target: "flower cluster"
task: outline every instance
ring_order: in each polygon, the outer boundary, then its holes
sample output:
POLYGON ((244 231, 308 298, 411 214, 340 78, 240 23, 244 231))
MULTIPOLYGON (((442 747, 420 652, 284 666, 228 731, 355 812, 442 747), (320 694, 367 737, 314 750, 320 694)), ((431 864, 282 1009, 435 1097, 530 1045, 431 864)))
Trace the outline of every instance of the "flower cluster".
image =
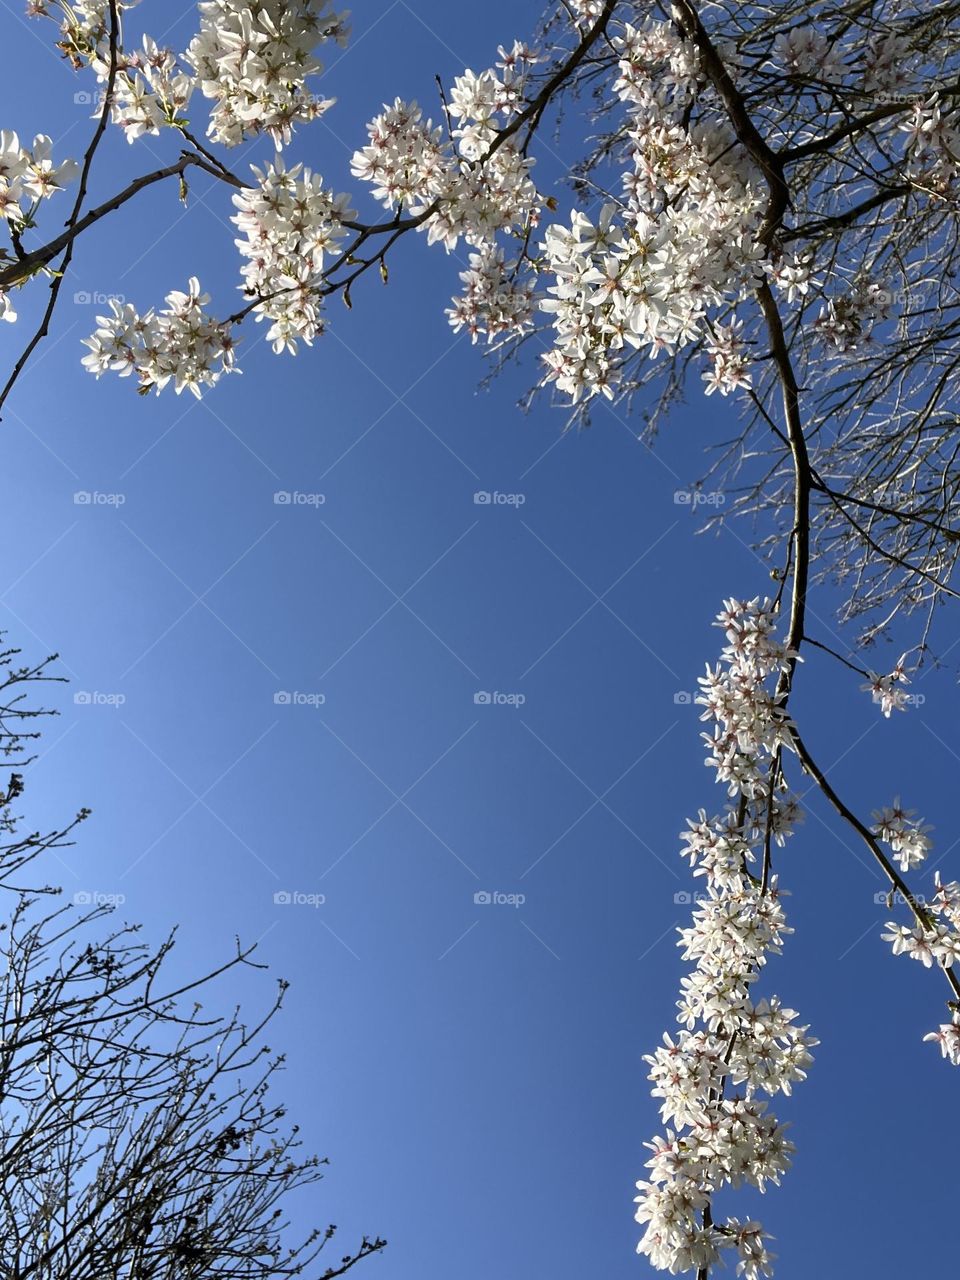
MULTIPOLYGON (((71 4, 62 2, 54 6, 60 19, 60 35, 59 46, 77 69, 87 64, 107 42, 109 35, 110 9, 109 0, 72 0, 71 4)), ((27 6, 29 16, 51 17, 49 0, 35 0, 27 6)), ((140 0, 117 0, 116 7, 118 15, 136 6, 140 0)))
MULTIPOLYGON (((159 47, 151 37, 143 36, 142 49, 119 55, 111 102, 111 119, 124 130, 127 141, 131 143, 145 134, 157 135, 163 126, 186 123, 185 111, 195 86, 195 78, 180 69, 173 50, 159 47)), ((101 82, 107 82, 110 70, 109 56, 102 50, 91 59, 91 65, 101 82)))
POLYGON ((307 80, 324 69, 313 53, 321 42, 330 38, 343 45, 348 35, 345 17, 332 9, 329 0, 204 0, 199 5, 200 29, 184 55, 199 79, 203 94, 214 102, 208 134, 216 141, 232 147, 251 136, 266 132, 278 146, 290 139, 293 124, 317 119, 333 102, 318 97, 307 90, 307 80))
POLYGON ((919 100, 914 104, 910 118, 899 127, 905 138, 909 176, 920 176, 939 189, 946 189, 960 173, 960 133, 955 124, 942 118, 939 95, 935 93, 925 101, 919 100))
POLYGON ((927 833, 931 828, 914 819, 914 810, 904 810, 897 796, 892 807, 886 808, 874 812, 874 834, 890 846, 902 871, 906 872, 921 864, 925 859, 932 845, 927 833))
POLYGON ((480 335, 486 335, 488 344, 505 334, 514 334, 532 327, 534 280, 516 278, 517 262, 506 262, 503 250, 495 245, 489 245, 470 255, 468 269, 459 275, 465 287, 462 295, 453 299, 446 313, 455 333, 466 327, 474 344, 480 335))
POLYGON ((447 183, 452 165, 452 150, 443 140, 442 129, 430 120, 425 121, 417 102, 405 103, 398 98, 367 125, 368 145, 354 153, 350 168, 354 176, 373 185, 372 195, 386 207, 405 211, 415 216, 424 212, 438 197, 447 183))
POLYGON ((666 1130, 650 1144, 649 1179, 639 1183, 637 1219, 646 1229, 638 1249, 656 1267, 673 1273, 710 1267, 735 1250, 738 1273, 752 1280, 772 1274, 772 1256, 759 1223, 717 1216, 712 1196, 724 1186, 750 1185, 762 1191, 788 1170, 793 1147, 762 1095, 790 1094, 793 1084, 805 1078, 815 1040, 795 1022, 797 1014, 774 997, 753 1001, 752 989, 769 956, 780 951, 787 927, 775 876, 769 874, 770 843, 782 844, 800 816, 795 800, 785 792, 780 765, 781 752, 791 746, 791 727, 776 687, 795 657, 775 636, 775 610, 769 600, 726 601, 717 621, 727 636, 720 663, 701 680, 703 717, 715 723, 713 734, 704 734, 711 763, 732 798, 723 815, 709 820, 703 811, 682 838, 695 873, 706 878, 707 891, 697 906, 690 927, 679 930, 683 956, 694 968, 683 980, 678 1019, 682 1029, 646 1059, 666 1130), (763 857, 763 875, 750 870, 763 857))
POLYGON ((640 28, 625 24, 621 33, 614 42, 619 57, 618 68, 619 77, 614 84, 614 92, 625 102, 644 107, 685 104, 692 98, 700 68, 699 56, 693 45, 677 38, 675 30, 670 24, 648 18, 640 28))
POLYGON ((774 45, 774 63, 791 74, 831 85, 841 83, 847 74, 842 51, 821 32, 810 26, 793 28, 777 36, 774 45))
POLYGON ((198 280, 191 277, 187 293, 175 291, 166 296, 167 309, 139 314, 132 305, 111 301, 111 316, 97 316, 98 327, 92 337, 83 340, 89 351, 81 363, 98 377, 109 369, 124 376, 136 373, 142 394, 153 388, 158 392, 170 381, 179 395, 186 387, 199 399, 202 387, 215 384, 222 374, 234 370, 234 350, 230 327, 209 317, 203 310, 210 298, 201 292, 198 280))
MULTIPOLYGON (((16 132, 1 130, 0 135, 0 219, 5 220, 12 234, 18 234, 31 224, 40 202, 61 190, 78 175, 79 165, 69 158, 58 165, 53 164, 51 139, 43 134, 35 137, 31 149, 22 146, 16 132)), ((15 321, 16 313, 6 291, 0 288, 0 320, 15 321)))
POLYGON ((583 27, 590 27, 598 20, 604 7, 603 0, 571 0, 570 8, 573 12, 577 24, 583 27))
POLYGON ((51 139, 44 135, 35 136, 31 150, 21 145, 16 132, 1 130, 0 135, 0 216, 18 231, 30 222, 39 202, 61 190, 78 175, 79 167, 74 160, 68 159, 57 165, 53 164, 51 139))
POLYGON ((702 376, 706 384, 705 394, 709 396, 718 389, 725 396, 738 387, 749 388, 752 384, 742 336, 742 322, 735 321, 730 324, 715 323, 711 333, 705 344, 705 349, 712 362, 711 367, 703 371, 702 376))
MULTIPOLYGON (((934 876, 935 892, 915 914, 915 923, 908 927, 888 920, 882 938, 891 944, 894 955, 904 955, 919 961, 928 969, 936 965, 947 969, 960 962, 960 881, 943 883, 937 871, 934 876)), ((906 871, 923 860, 932 844, 925 833, 930 829, 913 820, 911 811, 903 811, 897 799, 892 809, 885 809, 874 815, 877 821, 876 834, 887 842, 899 855, 901 868, 906 871)), ((924 1036, 924 1040, 939 1044, 943 1057, 960 1067, 960 1006, 951 1001, 952 1020, 924 1036)))
POLYGON ((844 354, 858 351, 871 339, 874 326, 889 318, 894 295, 877 280, 864 279, 856 282, 844 293, 825 301, 814 324, 814 331, 824 338, 835 351, 844 354))
MULTIPOLYGON (((935 894, 925 905, 924 922, 909 928, 888 921, 883 939, 891 943, 894 954, 905 954, 920 961, 929 969, 935 960, 944 967, 948 967, 960 960, 960 883, 954 882, 942 883, 939 873, 935 873, 935 894)), ((923 836, 926 848, 930 848, 930 841, 923 836)))
MULTIPOLYGON (((628 27, 614 42, 620 57, 617 92, 632 113, 628 135, 632 167, 624 176, 625 195, 621 203, 607 205, 596 224, 577 211, 569 227, 549 226, 543 246, 544 270, 555 278, 541 307, 554 315, 555 346, 545 356, 546 378, 574 402, 600 393, 612 399, 626 358, 635 350, 646 350, 652 356, 710 338, 709 308, 728 308, 755 287, 764 253, 756 238, 763 204, 763 186, 741 146, 723 125, 685 123, 684 108, 697 87, 697 52, 667 23, 649 22, 641 28, 628 27)), ((744 345, 735 322, 724 327, 714 322, 709 389, 726 393, 750 384, 744 345)))
POLYGON ((885 718, 889 718, 893 710, 906 710, 908 696, 903 686, 910 683, 905 671, 906 653, 898 661, 890 673, 882 676, 871 673, 869 681, 861 685, 861 691, 871 692, 873 703, 879 705, 885 718))
POLYGON ((796 255, 785 253, 765 264, 765 269, 771 281, 789 304, 799 299, 805 298, 814 284, 811 253, 796 255))
POLYGON ((955 1012, 950 1023, 940 1024, 937 1031, 928 1033, 924 1038, 925 1041, 931 1041, 939 1044, 942 1056, 950 1061, 952 1065, 960 1066, 960 1012, 955 1012))
POLYGON ((489 69, 478 75, 468 69, 452 86, 448 111, 450 120, 458 122, 447 142, 440 127, 424 119, 418 104, 396 100, 367 125, 369 143, 352 157, 352 174, 373 185, 373 195, 387 208, 421 217, 430 243, 440 242, 451 251, 462 237, 475 248, 491 244, 499 232, 537 225, 541 200, 529 173, 534 161, 522 155, 512 138, 503 136, 503 130, 522 105, 526 69, 536 61, 536 55, 517 42, 509 51, 501 48, 498 70, 489 69))
POLYGON ((352 217, 347 198, 324 188, 321 177, 299 164, 287 169, 280 155, 264 170, 253 168, 257 183, 234 196, 233 202, 238 211, 232 219, 244 237, 235 241, 244 260, 242 271, 246 295, 261 300, 255 308, 258 318, 272 321, 267 337, 277 354, 284 350, 296 353, 298 339, 310 344, 322 327, 319 314, 324 258, 336 252, 345 232, 343 221, 352 217))
POLYGON ((888 92, 905 90, 912 80, 916 58, 904 36, 889 32, 876 32, 868 39, 863 73, 865 90, 888 92))

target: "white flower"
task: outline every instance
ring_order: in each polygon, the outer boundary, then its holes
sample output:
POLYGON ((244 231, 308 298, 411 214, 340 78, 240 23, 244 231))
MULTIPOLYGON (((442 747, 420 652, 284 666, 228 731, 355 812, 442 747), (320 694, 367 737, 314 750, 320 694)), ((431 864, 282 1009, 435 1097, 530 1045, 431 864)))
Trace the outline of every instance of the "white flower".
POLYGON ((709 308, 726 307, 754 287, 764 252, 755 239, 763 206, 761 181, 735 139, 718 125, 687 127, 681 120, 688 80, 696 72, 696 60, 672 34, 655 24, 640 31, 629 27, 623 39, 620 90, 634 112, 629 132, 634 170, 625 177, 626 196, 619 206, 609 205, 602 214, 603 229, 594 229, 581 213, 574 214, 571 231, 557 225, 548 227, 541 247, 546 268, 555 279, 540 307, 553 315, 554 349, 544 355, 547 380, 574 400, 610 391, 617 384, 624 348, 647 349, 651 357, 703 340, 712 365, 704 374, 708 394, 717 389, 724 395, 751 385, 742 320, 718 319, 706 324, 709 308), (646 78, 666 58, 674 69, 670 94, 652 93, 646 78))
POLYGON ((517 262, 506 262, 503 250, 495 245, 489 245, 470 255, 468 269, 459 275, 465 287, 462 296, 452 299, 453 303, 446 313, 455 333, 466 327, 474 343, 485 334, 488 345, 504 335, 522 332, 532 327, 534 281, 516 279, 517 262))
POLYGON ((909 680, 905 673, 906 655, 902 655, 891 673, 885 676, 871 675, 869 681, 861 686, 861 690, 870 692, 874 703, 879 705, 884 716, 889 718, 893 710, 906 710, 907 693, 898 686, 908 684, 909 680))
POLYGON ((892 807, 874 811, 874 834, 890 846, 902 871, 907 872, 920 864, 926 857, 932 845, 927 833, 931 828, 914 819, 914 811, 903 809, 897 796, 892 807))
POLYGON ((468 72, 454 88, 455 100, 450 110, 462 123, 453 133, 457 149, 444 139, 441 129, 423 118, 419 106, 396 99, 368 124, 369 144, 354 154, 350 167, 353 175, 373 185, 373 194, 384 206, 416 216, 432 211, 423 224, 429 243, 441 242, 450 251, 462 237, 474 247, 491 246, 498 232, 536 225, 541 200, 529 175, 533 160, 522 156, 510 140, 501 144, 489 158, 484 159, 496 132, 492 121, 498 112, 509 115, 513 106, 503 98, 501 81, 490 71, 479 78, 468 72))
MULTIPOLYGON (((699 895, 690 927, 678 929, 683 958, 694 967, 682 980, 677 1016, 682 1029, 645 1058, 664 1122, 675 1126, 651 1144, 650 1181, 638 1182, 637 1219, 646 1229, 637 1249, 656 1267, 675 1273, 719 1263, 725 1250, 736 1250, 738 1273, 754 1280, 771 1274, 772 1258, 759 1224, 732 1218, 703 1227, 703 1210, 720 1187, 746 1184, 762 1190, 788 1169, 793 1147, 759 1095, 788 1094, 807 1074, 815 1041, 775 996, 754 1001, 751 992, 767 961, 789 936, 776 875, 759 878, 753 872, 769 841, 785 842, 799 816, 796 800, 783 792, 778 776, 771 793, 774 761, 792 746, 789 721, 775 694, 777 679, 796 658, 775 635, 775 608, 770 600, 749 601, 726 600, 716 622, 726 635, 720 663, 701 680, 703 718, 714 721, 707 762, 733 798, 721 817, 709 819, 702 810, 683 835, 684 854, 706 882, 707 894, 699 895)), ((581 224, 555 238, 559 253, 575 254, 581 224)), ((716 344, 730 351, 739 339, 736 328, 716 335, 716 344)))
POLYGON ((33 140, 32 150, 22 147, 16 132, 4 130, 0 132, 0 217, 17 226, 23 223, 27 212, 22 205, 47 198, 61 190, 76 178, 80 167, 70 158, 57 165, 53 164, 51 139, 45 135, 39 135, 33 140))
POLYGON ((191 277, 186 292, 174 291, 166 296, 167 309, 139 314, 131 304, 111 303, 111 316, 97 316, 98 328, 91 337, 83 340, 89 351, 82 361, 83 366, 98 377, 109 369, 123 376, 136 374, 142 392, 154 388, 158 393, 171 381, 178 396, 185 388, 200 399, 203 387, 215 384, 222 375, 234 370, 233 338, 228 327, 203 312, 210 297, 201 292, 198 280, 191 277))
POLYGON ((929 1033, 923 1037, 924 1041, 931 1041, 939 1043, 943 1057, 948 1059, 953 1065, 960 1066, 960 1013, 955 1013, 950 1023, 941 1024, 938 1031, 929 1033))
POLYGON ((342 45, 347 41, 346 17, 332 10, 329 0, 204 0, 199 5, 201 28, 184 56, 199 78, 201 90, 214 103, 208 135, 216 141, 231 146, 259 133, 267 133, 278 146, 290 139, 294 123, 316 119, 332 105, 332 100, 320 98, 309 91, 306 83, 324 69, 313 53, 321 42, 331 39, 342 45))
POLYGON ((257 183, 232 197, 237 211, 232 220, 244 236, 235 242, 244 260, 242 271, 246 295, 261 300, 256 307, 257 319, 273 321, 267 335, 275 352, 296 352, 298 340, 310 345, 322 328, 320 309, 323 272, 327 257, 336 255, 346 231, 342 223, 354 216, 346 197, 324 188, 321 177, 299 163, 288 169, 280 155, 265 169, 252 168, 257 183))
MULTIPOLYGON (((186 124, 185 111, 196 83, 196 78, 180 69, 175 54, 169 49, 158 47, 153 38, 144 35, 141 50, 122 54, 118 64, 111 104, 111 119, 124 130, 127 141, 131 143, 145 134, 158 134, 164 125, 186 124)), ((109 78, 110 64, 108 51, 104 50, 90 60, 101 84, 109 78)), ((94 114, 100 116, 99 104, 94 114)))
POLYGON ((814 26, 792 28, 784 34, 778 35, 774 43, 774 60, 780 66, 797 75, 829 83, 839 83, 845 77, 845 67, 839 50, 814 26))
POLYGON ((894 955, 904 954, 919 961, 927 968, 931 967, 935 957, 934 944, 936 935, 919 925, 910 928, 891 922, 887 922, 887 932, 882 934, 883 939, 891 943, 894 955))

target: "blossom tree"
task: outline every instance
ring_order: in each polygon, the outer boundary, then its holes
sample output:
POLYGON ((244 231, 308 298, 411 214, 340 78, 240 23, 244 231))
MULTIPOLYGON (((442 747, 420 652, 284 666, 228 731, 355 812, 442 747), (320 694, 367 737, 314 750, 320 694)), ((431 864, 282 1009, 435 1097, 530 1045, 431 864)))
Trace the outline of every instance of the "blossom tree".
POLYGON ((709 5, 692 0, 558 0, 531 41, 502 44, 492 66, 442 87, 432 115, 415 102, 386 102, 352 155, 351 178, 370 192, 349 197, 284 152, 292 134, 334 107, 314 90, 325 46, 348 39, 345 19, 324 0, 202 0, 195 39, 181 52, 129 31, 135 5, 118 0, 32 0, 30 12, 56 21, 60 49, 102 89, 90 143, 79 162, 51 154, 49 139, 0 134, 0 200, 10 239, 0 263, 0 317, 14 322, 17 291, 47 283, 47 308, 0 394, 0 406, 49 326, 81 233, 130 206, 147 186, 174 180, 184 196, 195 169, 224 187, 233 208, 242 305, 216 312, 195 275, 152 307, 114 302, 86 342, 85 369, 134 377, 139 391, 204 393, 237 367, 238 330, 252 317, 281 356, 320 338, 333 294, 351 306, 365 275, 388 281, 391 248, 411 231, 448 251, 464 243, 470 257, 447 317, 501 361, 539 342, 537 385, 585 422, 598 395, 637 411, 652 434, 681 394, 696 384, 741 406, 743 427, 712 465, 735 495, 731 513, 757 516, 776 589, 771 598, 749 587, 721 605, 722 659, 700 680, 707 755, 727 798, 718 815, 702 810, 683 837, 684 853, 706 889, 679 941, 690 967, 678 1003, 680 1028, 647 1058, 664 1125, 639 1186, 640 1250, 656 1268, 705 1276, 727 1256, 748 1280, 773 1273, 763 1227, 720 1209, 727 1188, 780 1182, 793 1150, 767 1100, 805 1078, 816 1040, 774 993, 758 994, 766 963, 790 934, 781 902, 780 854, 801 815, 795 785, 805 777, 864 842, 909 916, 883 934, 894 950, 939 971, 948 988, 945 1020, 926 1037, 960 1066, 960 883, 939 881, 928 898, 907 883, 931 850, 928 828, 898 800, 864 819, 839 796, 789 709, 805 647, 834 656, 888 717, 909 707, 910 675, 927 660, 937 610, 958 594, 951 584, 960 543, 956 436, 960 161, 960 3, 899 0, 709 5), (106 129, 171 137, 177 154, 92 208, 86 189, 106 129), (588 143, 573 174, 568 210, 538 191, 530 143, 560 107, 583 118, 588 143), (824 577, 843 585, 842 619, 856 630, 845 653, 819 634, 807 602, 824 577), (865 654, 896 623, 912 629, 914 643, 890 671, 872 671, 865 654), (248 173, 231 168, 230 149, 260 137, 264 156, 248 173), (66 206, 65 228, 49 237, 40 229, 48 198, 66 206), (363 217, 351 207, 365 200, 383 211, 363 217))

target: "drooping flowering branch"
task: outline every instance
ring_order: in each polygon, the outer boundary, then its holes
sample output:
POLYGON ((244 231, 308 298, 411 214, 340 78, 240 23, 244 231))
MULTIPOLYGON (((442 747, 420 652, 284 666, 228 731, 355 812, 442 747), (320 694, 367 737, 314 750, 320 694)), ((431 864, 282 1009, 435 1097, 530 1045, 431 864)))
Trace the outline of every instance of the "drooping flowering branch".
POLYGON ((647 1228, 638 1248, 656 1267, 674 1272, 694 1269, 703 1274, 729 1250, 736 1251, 738 1272, 749 1279, 772 1274, 767 1238, 757 1222, 717 1216, 715 1196, 726 1187, 778 1185, 794 1148, 764 1099, 780 1092, 789 1095, 794 1082, 805 1079, 815 1041, 775 995, 756 1000, 752 991, 770 955, 779 954, 787 927, 776 876, 769 874, 769 844, 784 845, 801 813, 784 780, 780 753, 793 750, 792 727, 776 685, 797 656, 776 638, 774 602, 757 599, 747 602, 727 600, 717 621, 727 637, 719 665, 702 677, 699 701, 714 731, 704 735, 710 764, 729 795, 724 813, 709 819, 703 810, 683 835, 691 865, 704 884, 690 927, 679 931, 684 960, 692 961, 693 972, 683 979, 678 1018, 682 1030, 646 1059, 667 1130, 650 1144, 649 1181, 639 1183, 637 1220, 647 1228))

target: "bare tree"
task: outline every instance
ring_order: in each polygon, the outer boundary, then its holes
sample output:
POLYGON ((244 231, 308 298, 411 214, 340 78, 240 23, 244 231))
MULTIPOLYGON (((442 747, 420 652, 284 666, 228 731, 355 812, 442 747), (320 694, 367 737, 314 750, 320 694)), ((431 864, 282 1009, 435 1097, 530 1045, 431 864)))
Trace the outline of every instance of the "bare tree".
POLYGON ((17 649, 0 653, 0 744, 12 772, 0 799, 0 891, 10 906, 0 934, 0 1273, 12 1280, 182 1280, 219 1277, 251 1280, 308 1274, 320 1279, 343 1275, 386 1244, 380 1237, 366 1238, 337 1258, 334 1225, 291 1238, 291 1195, 320 1181, 326 1161, 301 1155, 298 1136, 270 1087, 284 1060, 263 1043, 265 1030, 281 1006, 285 982, 259 1015, 248 1021, 238 1009, 218 1018, 204 1011, 216 979, 233 969, 262 968, 242 946, 219 967, 183 984, 166 977, 173 935, 156 948, 140 940, 139 926, 113 924, 109 904, 85 910, 55 902, 59 889, 29 882, 42 856, 70 843, 87 810, 63 828, 21 834, 14 810, 24 793, 23 773, 45 711, 30 702, 31 685, 51 680, 51 658, 31 667, 19 665, 17 649))

